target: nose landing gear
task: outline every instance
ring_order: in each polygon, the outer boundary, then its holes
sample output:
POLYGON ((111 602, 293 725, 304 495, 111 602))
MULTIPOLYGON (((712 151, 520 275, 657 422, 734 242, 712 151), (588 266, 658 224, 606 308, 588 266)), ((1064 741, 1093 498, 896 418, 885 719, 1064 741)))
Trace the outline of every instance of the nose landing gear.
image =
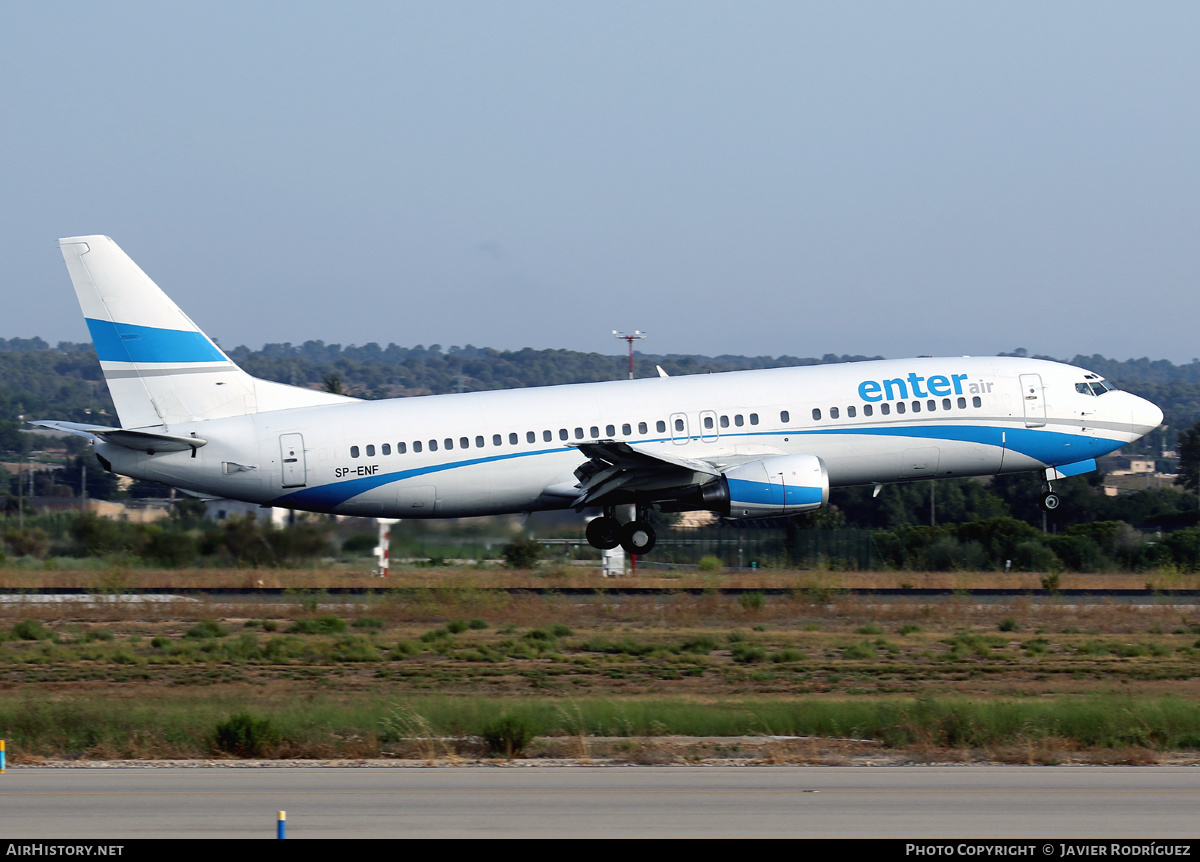
POLYGON ((1061 504, 1061 498, 1053 490, 1048 482, 1043 487, 1043 492, 1039 500, 1040 507, 1046 512, 1052 512, 1059 508, 1061 504))

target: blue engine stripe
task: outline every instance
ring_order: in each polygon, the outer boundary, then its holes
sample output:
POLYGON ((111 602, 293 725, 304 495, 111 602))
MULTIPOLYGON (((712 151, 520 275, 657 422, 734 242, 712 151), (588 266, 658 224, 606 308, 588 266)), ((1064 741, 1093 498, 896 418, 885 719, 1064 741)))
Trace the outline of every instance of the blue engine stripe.
POLYGON ((180 331, 93 319, 87 318, 86 322, 99 359, 103 361, 146 363, 183 362, 221 362, 227 360, 203 333, 196 331, 180 331))
POLYGON ((820 504, 822 497, 822 489, 818 487, 798 486, 784 486, 765 482, 733 479, 728 479, 730 497, 734 504, 761 504, 779 506, 790 506, 820 504))

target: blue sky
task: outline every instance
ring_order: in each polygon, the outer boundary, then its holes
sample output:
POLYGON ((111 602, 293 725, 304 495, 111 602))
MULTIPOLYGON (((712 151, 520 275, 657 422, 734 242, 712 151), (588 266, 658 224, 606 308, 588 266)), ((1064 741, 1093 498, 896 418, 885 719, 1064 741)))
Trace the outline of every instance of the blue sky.
POLYGON ((0 17, 0 240, 3 337, 87 338, 55 241, 60 235, 111 235, 204 329, 226 346, 288 341, 554 347, 622 353, 611 330, 647 330, 646 352, 718 354, 986 354, 1018 348, 1066 358, 1079 353, 1189 361, 1200 354, 1200 166, 1200 3, 725 3, 644 2, 9 3, 0 17))

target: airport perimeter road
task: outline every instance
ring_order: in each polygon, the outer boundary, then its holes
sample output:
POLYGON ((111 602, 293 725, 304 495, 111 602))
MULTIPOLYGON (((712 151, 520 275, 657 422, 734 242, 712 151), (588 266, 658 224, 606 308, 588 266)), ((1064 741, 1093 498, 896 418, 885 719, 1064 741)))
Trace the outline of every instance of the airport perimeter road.
POLYGON ((1148 767, 853 767, 466 767, 458 768, 232 768, 58 769, 12 768, 0 778, 0 838, 274 837, 276 811, 287 810, 288 838, 591 837, 1155 838, 1193 838, 1200 832, 1200 768, 1148 767))

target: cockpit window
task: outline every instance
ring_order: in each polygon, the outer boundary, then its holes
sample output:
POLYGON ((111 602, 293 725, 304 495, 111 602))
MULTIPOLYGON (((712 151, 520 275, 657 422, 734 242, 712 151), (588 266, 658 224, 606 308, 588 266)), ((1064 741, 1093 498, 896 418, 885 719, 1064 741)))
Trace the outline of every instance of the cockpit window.
POLYGON ((1116 391, 1116 387, 1110 383, 1102 379, 1097 378, 1093 375, 1088 375, 1090 382, 1076 383, 1075 386, 1077 392, 1081 394, 1099 396, 1104 394, 1109 391, 1116 391))

